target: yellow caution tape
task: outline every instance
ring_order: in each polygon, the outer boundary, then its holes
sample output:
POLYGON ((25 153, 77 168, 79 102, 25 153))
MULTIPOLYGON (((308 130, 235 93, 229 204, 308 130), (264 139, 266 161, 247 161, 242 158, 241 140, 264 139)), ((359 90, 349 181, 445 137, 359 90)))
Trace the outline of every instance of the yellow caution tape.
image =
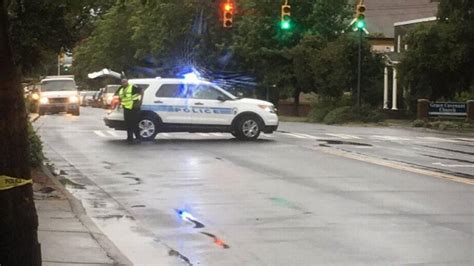
POLYGON ((11 189, 16 187, 25 185, 33 183, 31 179, 25 180, 26 179, 15 178, 3 175, 0 175, 0 190, 6 190, 11 189))

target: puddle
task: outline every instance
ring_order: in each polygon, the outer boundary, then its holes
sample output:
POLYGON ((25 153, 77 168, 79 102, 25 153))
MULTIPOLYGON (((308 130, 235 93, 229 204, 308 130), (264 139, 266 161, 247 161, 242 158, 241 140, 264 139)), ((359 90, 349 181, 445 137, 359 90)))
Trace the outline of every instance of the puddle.
POLYGON ((61 176, 59 179, 58 179, 61 184, 67 188, 68 187, 70 187, 74 189, 85 189, 85 185, 79 184, 72 181, 71 180, 61 176))
POLYGON ((205 225, 201 223, 194 217, 189 213, 183 210, 181 210, 175 209, 175 211, 180 217, 183 221, 186 221, 194 224, 194 226, 193 228, 197 229, 206 227, 205 226, 205 225))
POLYGON ((132 185, 138 185, 142 184, 142 183, 141 179, 137 177, 125 176, 123 177, 127 179, 131 179, 137 182, 133 184, 129 184, 132 185))
MULTIPOLYGON (((364 143, 352 142, 348 141, 334 140, 319 140, 317 141, 324 142, 330 145, 347 145, 360 146, 367 147, 371 147, 374 145, 364 143)), ((325 144, 320 144, 320 146, 324 145, 325 144)), ((326 147, 328 146, 324 146, 322 147, 326 147)))
POLYGON ((116 219, 118 220, 123 218, 133 220, 135 220, 135 218, 131 216, 125 215, 105 215, 103 216, 96 216, 93 218, 101 219, 105 219, 103 220, 110 219, 116 219))
POLYGON ((205 232, 201 232, 201 234, 205 235, 213 239, 215 244, 220 247, 225 249, 229 249, 231 247, 224 242, 224 241, 220 239, 216 236, 210 233, 205 232))
POLYGON ((183 255, 179 252, 173 249, 170 249, 168 253, 169 256, 173 256, 177 257, 187 263, 187 264, 192 266, 193 265, 187 257, 183 255))

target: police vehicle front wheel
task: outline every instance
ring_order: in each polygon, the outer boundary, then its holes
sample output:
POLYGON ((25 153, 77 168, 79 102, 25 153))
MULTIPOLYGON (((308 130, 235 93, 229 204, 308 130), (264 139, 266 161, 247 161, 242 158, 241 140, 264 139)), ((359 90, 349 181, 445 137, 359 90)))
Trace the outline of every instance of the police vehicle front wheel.
POLYGON ((245 116, 238 120, 236 126, 237 126, 236 130, 235 135, 239 140, 256 140, 259 136, 261 132, 261 128, 262 128, 260 120, 255 116, 245 116))
POLYGON ((150 141, 155 139, 155 138, 158 133, 158 123, 155 118, 154 118, 150 116, 145 116, 141 118, 140 117, 138 124, 139 130, 139 134, 142 140, 146 141, 150 141))

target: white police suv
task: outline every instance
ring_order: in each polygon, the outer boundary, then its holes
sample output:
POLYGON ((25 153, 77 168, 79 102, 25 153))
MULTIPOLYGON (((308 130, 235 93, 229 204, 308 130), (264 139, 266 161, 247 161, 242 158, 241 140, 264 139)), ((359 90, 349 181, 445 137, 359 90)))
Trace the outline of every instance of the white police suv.
MULTIPOLYGON (((132 79, 128 82, 142 88, 144 93, 139 122, 140 135, 143 140, 153 140, 158 133, 163 132, 226 132, 230 133, 240 140, 254 140, 258 138, 261 132, 272 133, 277 129, 279 122, 275 107, 272 103, 256 99, 238 98, 212 83, 203 80, 171 79, 158 78, 154 79, 132 79)), ((125 126, 122 108, 118 104, 104 119, 106 125, 117 130, 126 130, 125 126)))

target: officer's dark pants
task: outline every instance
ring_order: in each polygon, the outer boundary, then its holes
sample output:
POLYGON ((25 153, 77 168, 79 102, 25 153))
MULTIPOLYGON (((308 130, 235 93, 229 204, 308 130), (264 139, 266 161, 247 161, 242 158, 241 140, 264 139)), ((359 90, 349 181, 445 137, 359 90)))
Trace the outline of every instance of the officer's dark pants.
POLYGON ((136 139, 140 139, 139 132, 138 122, 139 114, 139 110, 137 109, 133 109, 131 110, 124 108, 124 118, 127 130, 127 140, 131 141, 132 139, 133 141, 133 135, 135 135, 136 139))

